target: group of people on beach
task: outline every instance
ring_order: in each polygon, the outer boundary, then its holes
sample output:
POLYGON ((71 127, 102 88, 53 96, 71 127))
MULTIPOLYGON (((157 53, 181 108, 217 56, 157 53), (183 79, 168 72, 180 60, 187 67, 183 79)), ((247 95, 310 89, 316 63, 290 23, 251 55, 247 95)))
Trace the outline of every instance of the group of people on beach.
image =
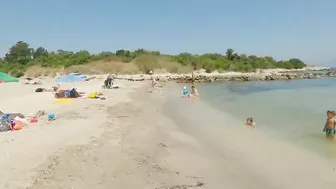
POLYGON ((194 85, 192 85, 191 88, 190 94, 189 91, 185 85, 183 88, 182 97, 185 98, 198 98, 199 96, 199 95, 198 91, 194 85))
MULTIPOLYGON (((198 91, 195 86, 193 81, 190 92, 186 86, 183 87, 182 94, 182 98, 199 98, 199 94, 198 91)), ((256 122, 255 124, 253 117, 248 117, 246 120, 245 124, 248 126, 254 127, 256 126, 256 122)), ((152 93, 156 88, 157 82, 154 76, 152 75, 151 78, 151 83, 152 93)), ((153 74, 152 72, 150 73, 153 74)))

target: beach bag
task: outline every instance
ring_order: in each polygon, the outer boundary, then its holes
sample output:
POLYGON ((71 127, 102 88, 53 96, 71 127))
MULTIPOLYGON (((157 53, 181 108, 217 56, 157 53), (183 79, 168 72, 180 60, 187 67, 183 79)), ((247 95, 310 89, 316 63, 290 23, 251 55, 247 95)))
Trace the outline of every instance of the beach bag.
POLYGON ((70 98, 77 98, 79 95, 75 88, 73 88, 70 92, 70 98))
POLYGON ((11 127, 10 123, 9 123, 6 121, 2 119, 0 119, 0 132, 6 132, 11 130, 11 127))
POLYGON ((37 92, 43 92, 43 88, 38 88, 34 91, 37 92))

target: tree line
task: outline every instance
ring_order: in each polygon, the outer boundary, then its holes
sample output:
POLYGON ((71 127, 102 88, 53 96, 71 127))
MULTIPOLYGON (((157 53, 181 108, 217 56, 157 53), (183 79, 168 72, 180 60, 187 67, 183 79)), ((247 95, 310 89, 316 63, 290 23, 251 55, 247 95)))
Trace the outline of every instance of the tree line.
MULTIPOLYGON (((189 66, 195 69, 204 69, 208 72, 211 72, 215 70, 224 71, 236 71, 247 72, 254 71, 257 69, 280 68, 291 69, 298 69, 307 66, 304 62, 297 58, 293 58, 289 60, 285 60, 277 61, 270 56, 258 57, 253 55, 239 54, 232 49, 227 49, 224 54, 214 53, 208 53, 200 55, 196 55, 189 53, 181 53, 177 55, 170 55, 162 54, 158 51, 150 51, 143 49, 138 49, 134 51, 124 50, 118 50, 115 52, 103 52, 96 54, 83 50, 76 52, 62 50, 50 51, 42 47, 35 49, 30 47, 28 43, 20 41, 13 45, 0 61, 0 71, 10 73, 18 77, 23 75, 26 68, 33 65, 40 65, 43 67, 70 67, 70 66, 86 64, 95 61, 113 60, 120 61, 127 63, 135 61, 143 56, 160 57, 167 57, 170 62, 176 62, 184 66, 189 66)), ((147 62, 152 65, 153 65, 153 62, 147 62)), ((144 59, 150 61, 154 59, 144 59)), ((145 72, 150 70, 142 70, 145 72)))

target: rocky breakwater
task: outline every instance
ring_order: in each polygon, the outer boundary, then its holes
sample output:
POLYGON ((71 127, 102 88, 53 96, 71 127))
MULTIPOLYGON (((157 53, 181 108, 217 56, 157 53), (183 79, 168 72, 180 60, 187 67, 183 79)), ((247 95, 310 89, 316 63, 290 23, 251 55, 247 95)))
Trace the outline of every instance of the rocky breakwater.
MULTIPOLYGON (((317 73, 295 72, 260 72, 256 73, 216 73, 218 74, 212 73, 208 74, 206 73, 198 74, 194 74, 194 79, 195 83, 219 82, 225 82, 234 81, 238 82, 257 81, 264 81, 283 80, 306 79, 314 79, 322 77, 336 77, 336 72, 317 73)), ((191 74, 168 74, 163 75, 157 75, 155 76, 158 80, 163 81, 171 81, 179 83, 192 83, 193 79, 191 74)))

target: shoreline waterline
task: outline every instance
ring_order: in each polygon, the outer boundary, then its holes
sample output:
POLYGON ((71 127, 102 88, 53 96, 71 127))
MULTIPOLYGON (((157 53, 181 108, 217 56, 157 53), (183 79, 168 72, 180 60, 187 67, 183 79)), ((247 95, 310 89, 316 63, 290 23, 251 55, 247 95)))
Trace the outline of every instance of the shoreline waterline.
POLYGON ((327 78, 331 78, 336 77, 336 72, 331 70, 297 70, 267 69, 265 70, 260 70, 256 72, 226 72, 220 73, 216 72, 208 73, 199 71, 195 71, 192 73, 183 74, 169 73, 157 73, 148 75, 146 74, 124 75, 118 75, 118 79, 128 80, 133 81, 139 81, 150 80, 153 75, 158 81, 164 82, 187 83, 201 83, 224 82, 243 82, 266 81, 276 81, 283 80, 287 81, 294 80, 301 80, 306 79, 310 80, 312 79, 327 78))
POLYGON ((220 84, 215 83, 209 84, 202 84, 198 85, 199 90, 203 98, 202 99, 211 106, 229 114, 239 120, 243 121, 248 117, 252 117, 256 120, 258 129, 263 129, 270 135, 281 140, 285 140, 296 145, 306 148, 324 157, 329 156, 336 157, 335 151, 328 147, 331 145, 325 143, 325 135, 322 131, 325 121, 325 111, 334 109, 332 102, 334 98, 334 90, 336 90, 336 79, 332 78, 312 80, 280 81, 275 81, 271 83, 267 82, 260 82, 220 84))
MULTIPOLYGON (((169 98, 166 103, 164 113, 171 118, 180 129, 196 138, 202 145, 206 147, 205 151, 213 156, 234 161, 232 162, 241 161, 239 167, 233 163, 239 169, 246 170, 254 170, 253 175, 259 177, 259 176, 266 177, 267 174, 271 174, 272 183, 278 183, 272 179, 282 177, 278 182, 286 183, 290 183, 290 177, 296 177, 292 175, 283 176, 290 170, 298 174, 302 174, 299 172, 305 172, 310 179, 318 179, 322 174, 326 178, 331 178, 332 170, 336 162, 332 159, 326 159, 301 146, 274 136, 268 133, 267 128, 261 127, 251 128, 244 126, 244 120, 237 119, 229 113, 214 107, 210 104, 202 100, 203 97, 194 100, 190 99, 181 99, 180 94, 181 89, 180 85, 168 86, 169 91, 167 95, 169 98), (277 170, 276 174, 272 170, 277 170)), ((218 165, 219 170, 222 165, 218 165)))

